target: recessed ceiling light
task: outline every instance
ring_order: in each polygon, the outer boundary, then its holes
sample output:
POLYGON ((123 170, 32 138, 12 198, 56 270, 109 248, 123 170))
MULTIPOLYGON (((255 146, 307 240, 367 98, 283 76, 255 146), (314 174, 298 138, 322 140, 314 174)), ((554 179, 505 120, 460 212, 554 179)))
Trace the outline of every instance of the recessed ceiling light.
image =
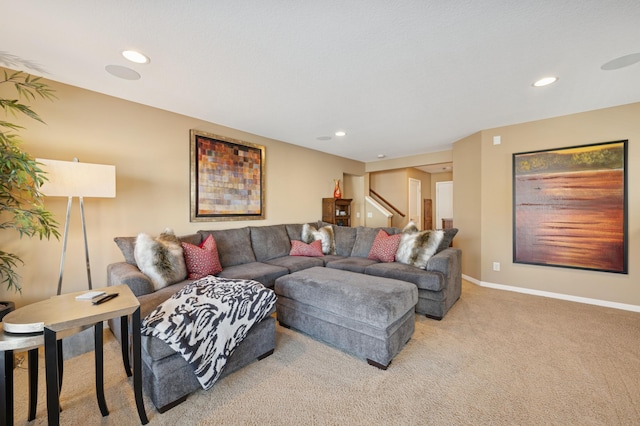
POLYGON ((381 159, 386 157, 386 155, 384 154, 379 154, 377 157, 381 159))
POLYGON ((123 66, 115 65, 108 65, 104 68, 107 72, 117 77, 128 80, 137 80, 141 78, 140 74, 133 70, 129 68, 123 66))
POLYGON ((616 58, 602 65, 601 68, 603 70, 615 70, 630 66, 640 62, 640 52, 631 54, 616 58))
POLYGON ((140 64, 145 64, 150 62, 149 58, 143 54, 139 52, 132 50, 126 50, 122 52, 122 54, 125 58, 132 62, 140 64))
POLYGON ((342 131, 337 131, 336 133, 335 131, 335 136, 341 137, 346 135, 346 132, 342 131))
POLYGON ((534 87, 542 87, 554 83, 559 80, 558 79, 557 77, 546 77, 539 80, 534 83, 533 84, 534 87))

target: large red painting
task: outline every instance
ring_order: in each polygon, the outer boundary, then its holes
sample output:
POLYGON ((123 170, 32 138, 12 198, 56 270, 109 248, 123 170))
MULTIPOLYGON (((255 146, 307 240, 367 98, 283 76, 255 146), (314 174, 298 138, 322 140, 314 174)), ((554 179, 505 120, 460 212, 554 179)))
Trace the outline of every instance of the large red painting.
POLYGON ((586 269, 627 274, 627 257, 626 150, 627 140, 574 147, 513 154, 513 197, 514 201, 513 222, 514 245, 513 250, 514 262, 532 264, 586 269))

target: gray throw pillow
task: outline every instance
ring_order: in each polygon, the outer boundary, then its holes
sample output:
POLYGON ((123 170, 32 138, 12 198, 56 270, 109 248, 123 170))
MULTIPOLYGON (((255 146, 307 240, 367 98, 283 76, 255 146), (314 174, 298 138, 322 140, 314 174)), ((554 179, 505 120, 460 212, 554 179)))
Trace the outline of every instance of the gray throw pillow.
POLYGON ((458 232, 458 228, 446 228, 448 229, 443 229, 444 233, 444 236, 437 249, 436 253, 438 253, 443 250, 447 249, 451 244, 453 239, 458 232))

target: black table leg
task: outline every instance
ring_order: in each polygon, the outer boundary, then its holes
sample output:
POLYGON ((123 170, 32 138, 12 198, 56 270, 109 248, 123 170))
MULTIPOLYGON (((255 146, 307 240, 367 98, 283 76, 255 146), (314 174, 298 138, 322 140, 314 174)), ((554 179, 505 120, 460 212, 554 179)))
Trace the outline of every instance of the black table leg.
POLYGON ((97 398, 101 413, 103 417, 107 416, 109 413, 104 394, 104 382, 103 359, 103 322, 97 322, 94 328, 95 358, 96 390, 97 398))
POLYGON ((56 335, 55 331, 51 330, 45 326, 44 331, 45 363, 46 375, 47 403, 48 422, 50 426, 58 426, 60 422, 59 387, 58 368, 58 351, 56 335))
POLYGON ((142 425, 149 423, 146 413, 143 400, 142 387, 141 348, 141 332, 140 309, 139 307, 132 313, 132 338, 133 360, 133 379, 134 391, 137 408, 142 425))
POLYGON ((0 351, 0 411, 1 415, 0 420, 0 425, 5 426, 13 425, 13 381, 14 355, 12 350, 0 351))
POLYGON ((28 369, 29 387, 29 406, 28 421, 34 420, 36 416, 37 398, 38 376, 38 349, 36 348, 28 351, 28 369))
POLYGON ((132 375, 130 364, 129 351, 129 343, 128 320, 128 316, 124 316, 120 318, 121 324, 121 346, 123 362, 126 374, 130 378, 132 375))
POLYGON ((63 379, 63 368, 64 362, 63 349, 62 340, 58 340, 60 341, 57 341, 57 354, 58 359, 57 363, 58 373, 58 384, 59 392, 60 394, 61 390, 63 379))

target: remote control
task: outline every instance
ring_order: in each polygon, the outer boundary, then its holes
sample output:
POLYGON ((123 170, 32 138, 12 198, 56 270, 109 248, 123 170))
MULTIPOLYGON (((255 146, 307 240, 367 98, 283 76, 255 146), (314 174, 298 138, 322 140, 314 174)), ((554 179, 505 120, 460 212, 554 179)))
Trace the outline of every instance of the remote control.
POLYGON ((95 305, 101 304, 110 300, 118 296, 118 293, 111 293, 113 294, 108 294, 98 299, 93 301, 92 303, 95 305))

